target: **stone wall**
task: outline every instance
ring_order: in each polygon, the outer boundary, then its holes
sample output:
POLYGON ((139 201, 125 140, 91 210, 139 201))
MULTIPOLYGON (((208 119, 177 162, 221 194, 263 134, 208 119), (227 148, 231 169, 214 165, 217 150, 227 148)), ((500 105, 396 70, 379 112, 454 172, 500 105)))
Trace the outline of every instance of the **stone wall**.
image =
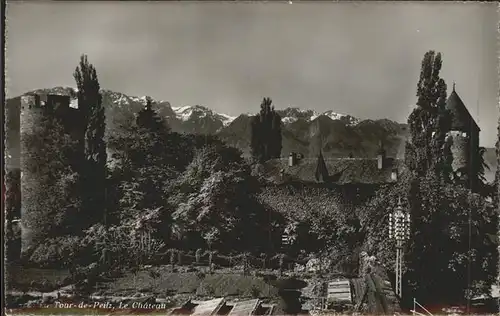
MULTIPOLYGON (((21 154, 20 165, 22 173, 21 182, 21 197, 22 201, 36 201, 38 192, 31 190, 31 186, 38 181, 37 176, 31 173, 28 169, 26 158, 31 154, 32 149, 24 141, 27 134, 36 131, 36 129, 41 123, 44 117, 44 110, 37 101, 36 95, 21 96, 20 130, 20 140, 21 154)), ((33 231, 34 227, 30 212, 31 211, 26 205, 26 204, 21 206, 21 253, 25 252, 33 246, 33 235, 36 235, 36 231, 33 231)))
POLYGON ((448 133, 450 140, 450 149, 453 156, 452 167, 455 172, 458 170, 463 169, 468 170, 469 165, 470 151, 470 138, 466 133, 457 131, 452 131, 448 133))

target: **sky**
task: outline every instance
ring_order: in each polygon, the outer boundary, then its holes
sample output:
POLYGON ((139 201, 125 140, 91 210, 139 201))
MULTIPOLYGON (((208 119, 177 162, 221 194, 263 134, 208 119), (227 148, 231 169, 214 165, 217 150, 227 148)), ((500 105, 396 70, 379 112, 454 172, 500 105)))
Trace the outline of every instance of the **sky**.
POLYGON ((173 106, 204 105, 220 113, 236 116, 242 113, 257 112, 263 97, 271 97, 277 109, 291 106, 320 112, 331 110, 364 119, 386 118, 405 123, 416 101, 416 90, 423 54, 430 49, 443 54, 442 77, 447 81, 449 93, 455 80, 456 90, 481 128, 481 146, 493 147, 496 139, 499 86, 497 44, 498 13, 496 3, 407 2, 397 3, 369 2, 267 2, 76 2, 14 1, 7 4, 6 79, 7 98, 35 89, 59 86, 76 86, 72 75, 81 54, 87 54, 90 62, 96 67, 101 87, 133 96, 149 95, 155 99, 169 101, 173 106))

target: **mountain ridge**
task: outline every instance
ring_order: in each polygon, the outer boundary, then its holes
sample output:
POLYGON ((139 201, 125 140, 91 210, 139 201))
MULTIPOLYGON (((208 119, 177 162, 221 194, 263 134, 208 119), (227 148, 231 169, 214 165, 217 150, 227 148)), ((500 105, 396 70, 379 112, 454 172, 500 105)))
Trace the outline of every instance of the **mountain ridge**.
MULTIPOLYGON (((282 119, 282 156, 286 156, 291 152, 298 152, 310 157, 316 157, 321 150, 325 157, 353 157, 372 158, 376 156, 381 141, 384 145, 388 156, 396 158, 404 158, 404 145, 408 132, 407 125, 386 119, 367 119, 361 120, 350 115, 340 114, 330 110, 320 113, 314 110, 290 106, 283 109, 276 110, 282 119)), ((153 108, 163 117, 174 132, 217 135, 229 145, 240 149, 246 157, 250 154, 251 117, 259 112, 256 104, 256 113, 243 113, 237 116, 232 116, 214 111, 203 105, 183 106, 174 106, 168 101, 152 99, 153 108)), ((130 96, 123 93, 105 89, 101 89, 106 114, 107 136, 120 132, 120 127, 131 123, 135 119, 135 115, 146 105, 147 96, 130 96)), ((76 89, 69 87, 55 87, 35 90, 26 93, 48 93, 68 95, 71 97, 71 106, 76 108, 76 89)), ((486 155, 488 164, 496 168, 496 163, 491 154, 486 155)))

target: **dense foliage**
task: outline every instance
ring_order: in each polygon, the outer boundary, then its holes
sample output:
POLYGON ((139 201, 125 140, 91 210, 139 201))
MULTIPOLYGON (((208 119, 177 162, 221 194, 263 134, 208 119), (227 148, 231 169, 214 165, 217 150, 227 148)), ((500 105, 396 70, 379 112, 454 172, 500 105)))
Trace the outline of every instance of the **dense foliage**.
POLYGON ((261 104, 261 109, 259 113, 252 118, 251 127, 251 143, 250 143, 252 155, 256 161, 263 162, 273 158, 280 158, 282 147, 281 118, 272 105, 272 100, 269 98, 264 98, 261 104))
POLYGON ((458 303, 466 297, 468 289, 473 296, 489 293, 492 283, 496 281, 498 257, 496 238, 498 222, 498 217, 492 204, 488 202, 480 195, 471 193, 468 189, 441 182, 436 175, 432 173, 425 178, 420 180, 420 193, 421 207, 413 210, 413 234, 409 247, 408 260, 409 264, 408 278, 415 293, 425 301, 432 300, 439 296, 440 301, 458 303), (427 258, 436 258, 437 260, 424 260, 427 258))
POLYGON ((468 284, 468 269, 470 268, 471 291, 476 295, 487 293, 496 277, 498 257, 495 238, 498 221, 493 205, 478 194, 473 194, 467 189, 443 182, 434 172, 429 172, 424 178, 417 178, 408 173, 396 187, 388 187, 378 192, 376 198, 369 202, 367 211, 371 214, 363 223, 367 231, 366 245, 369 252, 375 254, 388 269, 393 270, 395 255, 394 241, 388 239, 388 216, 396 208, 399 197, 401 199, 403 208, 409 209, 411 217, 411 236, 406 248, 405 265, 405 278, 408 295, 423 303, 459 303, 464 299, 468 284), (413 198, 418 199, 420 204, 412 207, 408 202, 413 198), (469 230, 469 215, 471 220, 469 230), (470 235, 470 249, 469 246, 469 231, 470 235))
POLYGON ((14 219, 19 219, 21 214, 20 178, 20 170, 10 170, 5 173, 4 178, 5 185, 3 194, 5 209, 5 259, 10 262, 11 262, 17 259, 19 254, 17 251, 20 247, 21 238, 19 225, 12 224, 14 219))
POLYGON ((438 77, 441 66, 441 55, 431 51, 425 54, 422 64, 422 70, 417 91, 418 103, 408 120, 411 138, 407 144, 405 159, 408 169, 406 174, 396 186, 379 191, 376 198, 368 205, 373 217, 366 223, 368 232, 368 245, 388 267, 393 265, 394 242, 387 239, 388 214, 394 210, 396 202, 401 198, 404 208, 409 211, 412 219, 410 237, 406 253, 406 269, 405 278, 412 297, 416 297, 421 303, 458 303, 464 300, 467 296, 488 293, 496 277, 498 256, 496 241, 498 218, 493 205, 482 195, 473 193, 465 187, 450 180, 451 161, 445 145, 445 136, 449 128, 449 115, 444 109, 446 86, 443 80, 438 77))
POLYGON ((283 232, 292 237, 289 245, 284 249, 286 253, 295 256, 302 252, 314 252, 328 257, 338 269, 351 273, 355 271, 356 267, 351 266, 352 255, 356 253, 361 245, 364 236, 358 214, 359 206, 349 202, 342 198, 342 188, 327 188, 303 186, 298 184, 290 184, 279 186, 269 186, 262 189, 258 196, 261 202, 269 208, 283 213, 286 223, 283 232))
MULTIPOLYGON (((163 218, 168 209, 165 197, 167 193, 169 182, 176 176, 176 169, 180 168, 173 159, 175 147, 170 144, 171 139, 168 127, 163 123, 152 109, 148 100, 146 107, 138 113, 136 123, 122 128, 122 132, 119 136, 111 137, 108 144, 112 150, 114 163, 111 169, 110 182, 113 186, 109 191, 110 222, 115 224, 120 222, 135 221, 139 216, 149 213, 151 218, 159 219, 163 218)), ((179 150, 179 155, 183 154, 179 150)))
POLYGON ((176 230, 180 243, 184 248, 205 247, 227 251, 250 250, 254 251, 259 248, 265 248, 266 240, 260 237, 259 231, 263 231, 269 216, 263 207, 257 203, 253 196, 258 188, 257 183, 251 175, 249 166, 241 157, 241 153, 236 149, 228 147, 222 144, 214 144, 197 150, 195 156, 184 172, 178 177, 173 186, 173 194, 170 200, 171 204, 176 206, 173 216, 176 230))
POLYGON ((253 236, 268 236, 257 232, 263 231, 269 215, 253 198, 251 194, 258 189, 258 183, 251 175, 249 166, 238 150, 227 146, 212 136, 199 136, 174 133, 152 108, 149 98, 145 108, 138 113, 135 122, 129 126, 121 126, 122 133, 112 136, 109 141, 109 149, 113 152, 110 182, 115 188, 110 195, 110 205, 115 205, 113 213, 113 224, 120 226, 133 224, 151 232, 153 237, 163 242, 169 247, 186 249, 211 248, 223 251, 255 251, 266 248, 266 240, 253 236))

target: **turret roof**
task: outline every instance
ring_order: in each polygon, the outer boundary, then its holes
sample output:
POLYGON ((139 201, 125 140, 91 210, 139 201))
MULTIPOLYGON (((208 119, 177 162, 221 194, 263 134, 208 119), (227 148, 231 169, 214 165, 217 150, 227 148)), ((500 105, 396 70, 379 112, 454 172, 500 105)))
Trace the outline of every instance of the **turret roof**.
POLYGON ((451 130, 467 131, 471 131, 471 129, 475 129, 480 130, 479 127, 473 118, 465 105, 454 89, 453 90, 446 103, 446 109, 449 110, 452 116, 451 121, 451 130))

